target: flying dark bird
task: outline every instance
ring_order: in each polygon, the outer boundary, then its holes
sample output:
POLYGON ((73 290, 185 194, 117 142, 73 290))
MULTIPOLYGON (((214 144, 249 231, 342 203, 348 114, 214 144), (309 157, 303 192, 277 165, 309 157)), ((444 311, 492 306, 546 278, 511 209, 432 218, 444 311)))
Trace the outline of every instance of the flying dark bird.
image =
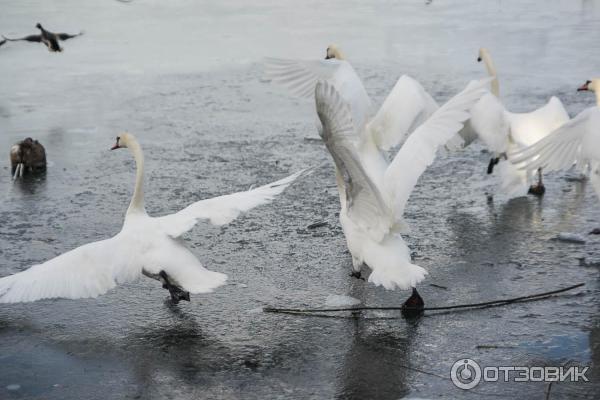
MULTIPOLYGON (((45 44, 50 52, 62 52, 62 48, 59 43, 59 41, 63 41, 79 36, 83 34, 83 31, 77 34, 59 33, 55 33, 45 30, 40 23, 37 23, 36 26, 41 32, 40 34, 35 34, 26 36, 21 38, 17 38, 13 39, 3 36, 4 41, 22 41, 37 42, 45 44)), ((0 45, 4 44, 2 42, 0 45)))

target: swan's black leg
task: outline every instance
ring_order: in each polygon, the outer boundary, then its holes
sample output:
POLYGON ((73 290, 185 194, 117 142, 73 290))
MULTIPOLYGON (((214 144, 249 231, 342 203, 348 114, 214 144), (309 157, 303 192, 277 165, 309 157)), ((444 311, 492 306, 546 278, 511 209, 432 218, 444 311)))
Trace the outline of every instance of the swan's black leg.
POLYGON ((365 281, 364 277, 362 277, 361 271, 354 271, 354 269, 350 275, 351 277, 365 281))
POLYGON ((492 174, 493 172, 494 166, 497 165, 500 159, 501 158, 497 157, 495 158, 491 158, 489 163, 488 165, 487 174, 492 174))
POLYGON ((529 194, 537 195, 538 196, 542 196, 545 192, 545 186, 543 185, 542 176, 542 170, 540 167, 537 172, 538 174, 538 182, 536 185, 532 185, 529 190, 529 194))
POLYGON ((162 283, 163 288, 168 289, 170 293, 172 302, 177 305, 180 300, 190 301, 190 296, 189 292, 185 291, 178 287, 172 284, 170 280, 168 275, 162 270, 159 274, 160 280, 162 283))
POLYGON ((412 318, 420 316, 423 314, 424 302, 422 298, 419 294, 415 287, 412 290, 412 294, 405 302, 402 307, 402 315, 406 318, 412 318))

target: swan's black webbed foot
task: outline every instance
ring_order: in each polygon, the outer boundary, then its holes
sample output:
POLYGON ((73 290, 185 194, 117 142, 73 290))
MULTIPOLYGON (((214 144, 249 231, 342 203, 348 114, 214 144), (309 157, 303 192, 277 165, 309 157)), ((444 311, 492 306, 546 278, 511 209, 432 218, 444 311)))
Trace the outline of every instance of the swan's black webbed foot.
POLYGON ((406 318, 413 318, 421 316, 423 314, 424 302, 422 298, 419 294, 415 287, 412 290, 412 294, 405 302, 402 307, 402 312, 401 310, 402 315, 406 318))
POLYGON ((532 185, 529 189, 528 193, 533 195, 540 196, 544 195, 545 191, 545 186, 542 184, 535 184, 537 185, 532 185))
POLYGON ((350 275, 351 277, 365 281, 364 277, 362 277, 361 271, 352 271, 352 273, 350 275))
POLYGON ((181 290, 181 289, 175 287, 174 291, 170 289, 169 290, 173 304, 177 304, 182 300, 190 302, 190 296, 189 292, 181 290))
POLYGON ((497 157, 495 158, 491 158, 489 163, 488 165, 487 174, 492 174, 493 172, 494 166, 498 164, 500 159, 501 158, 497 157))
POLYGON ((171 299, 173 304, 178 304, 180 300, 190 301, 190 296, 189 292, 185 291, 178 287, 172 284, 167 274, 162 270, 159 275, 163 284, 162 287, 170 291, 171 299))

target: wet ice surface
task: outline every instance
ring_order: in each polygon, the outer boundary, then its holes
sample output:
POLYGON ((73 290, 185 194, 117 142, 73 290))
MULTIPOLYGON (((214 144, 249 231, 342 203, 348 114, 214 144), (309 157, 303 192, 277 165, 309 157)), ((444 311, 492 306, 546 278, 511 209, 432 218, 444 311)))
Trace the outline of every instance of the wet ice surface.
MULTIPOLYGON (((221 229, 201 223, 185 239, 208 268, 229 274, 229 283, 210 295, 193 296, 193 302, 172 306, 165 302, 168 293, 148 278, 122 286, 97 299, 77 301, 55 300, 23 305, 0 305, 0 398, 19 399, 140 398, 146 399, 245 398, 470 398, 491 395, 500 398, 545 398, 546 384, 482 384, 470 392, 459 391, 449 380, 450 367, 459 358, 470 357, 486 365, 560 365, 569 361, 587 366, 600 362, 598 268, 600 239, 586 234, 600 224, 599 202, 588 184, 548 175, 544 199, 529 197, 508 201, 499 194, 488 200, 496 182, 484 174, 489 156, 476 146, 456 155, 440 157, 421 179, 406 209, 413 233, 407 238, 417 262, 431 272, 419 290, 429 305, 477 302, 544 291, 586 281, 584 289, 551 300, 477 311, 431 314, 413 324, 392 313, 366 313, 356 318, 314 318, 258 313, 261 306, 321 306, 330 294, 352 296, 367 305, 400 305, 409 292, 389 292, 349 277, 351 262, 337 218, 339 207, 331 159, 317 139, 312 102, 290 98, 284 91, 261 81, 260 58, 266 56, 322 58, 326 44, 338 41, 352 61, 378 105, 402 72, 416 77, 439 100, 445 100, 484 69, 475 60, 478 46, 489 46, 500 72, 502 97, 512 111, 525 111, 543 104, 550 95, 559 95, 572 115, 593 104, 592 96, 574 93, 575 86, 598 74, 592 57, 598 53, 599 1, 432 2, 375 3, 267 2, 251 7, 235 2, 219 5, 180 1, 167 3, 141 0, 130 2, 15 2, 3 5, 0 22, 4 34, 28 34, 38 20, 57 32, 87 30, 84 36, 64 43, 65 53, 56 55, 33 43, 8 44, 0 49, 0 150, 29 135, 45 144, 51 164, 46 177, 11 183, 8 166, 0 170, 0 276, 12 274, 89 241, 105 238, 118 232, 133 186, 133 162, 127 151, 107 152, 118 132, 127 128, 139 137, 146 153, 147 209, 153 215, 173 212, 198 199, 248 188, 252 184, 268 182, 310 165, 326 164, 288 190, 273 206, 256 209, 221 229), (563 231, 586 236, 585 245, 550 240, 563 231), (309 230, 306 226, 324 220, 329 224, 309 230)), ((592 383, 552 385, 552 398, 595 398, 599 390, 599 371, 588 373, 592 383)))

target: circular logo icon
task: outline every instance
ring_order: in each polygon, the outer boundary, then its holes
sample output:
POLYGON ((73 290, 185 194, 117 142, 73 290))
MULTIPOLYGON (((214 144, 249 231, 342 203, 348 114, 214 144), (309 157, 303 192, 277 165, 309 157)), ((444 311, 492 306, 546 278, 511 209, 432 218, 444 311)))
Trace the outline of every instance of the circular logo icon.
POLYGON ((471 359, 460 359, 453 364, 451 371, 451 378, 454 385, 459 388, 466 390, 471 389, 478 385, 482 376, 481 369, 478 363, 471 359))

